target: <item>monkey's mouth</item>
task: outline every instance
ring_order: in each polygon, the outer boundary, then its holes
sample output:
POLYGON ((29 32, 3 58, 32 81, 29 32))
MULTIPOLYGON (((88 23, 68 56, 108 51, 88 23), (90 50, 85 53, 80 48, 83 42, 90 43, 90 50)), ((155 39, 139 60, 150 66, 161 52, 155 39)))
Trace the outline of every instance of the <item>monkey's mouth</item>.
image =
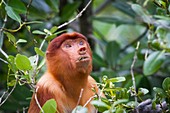
POLYGON ((77 62, 84 61, 88 61, 89 59, 89 57, 87 56, 80 56, 77 60, 77 62))

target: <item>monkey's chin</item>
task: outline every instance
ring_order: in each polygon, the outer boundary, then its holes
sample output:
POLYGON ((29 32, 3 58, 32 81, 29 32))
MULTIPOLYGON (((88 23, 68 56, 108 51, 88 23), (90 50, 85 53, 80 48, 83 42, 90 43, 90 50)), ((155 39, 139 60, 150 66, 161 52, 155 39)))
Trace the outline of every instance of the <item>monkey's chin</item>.
POLYGON ((81 58, 80 56, 76 62, 76 68, 80 71, 84 72, 88 71, 88 69, 91 64, 90 61, 91 63, 91 59, 87 56, 81 56, 81 58))

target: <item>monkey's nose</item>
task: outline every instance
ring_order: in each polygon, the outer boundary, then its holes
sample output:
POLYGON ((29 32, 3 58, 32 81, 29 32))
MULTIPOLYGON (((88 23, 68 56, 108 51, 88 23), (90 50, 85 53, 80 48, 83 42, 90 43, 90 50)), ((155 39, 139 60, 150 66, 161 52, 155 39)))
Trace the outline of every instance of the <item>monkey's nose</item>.
POLYGON ((86 47, 80 47, 78 51, 79 54, 82 55, 86 54, 86 47))

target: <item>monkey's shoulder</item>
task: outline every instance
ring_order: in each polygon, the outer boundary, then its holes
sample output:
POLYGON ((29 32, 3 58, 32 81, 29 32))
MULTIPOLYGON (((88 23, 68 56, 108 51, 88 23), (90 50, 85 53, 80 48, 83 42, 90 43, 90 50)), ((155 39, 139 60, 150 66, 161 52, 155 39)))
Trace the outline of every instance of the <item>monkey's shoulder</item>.
POLYGON ((89 86, 87 87, 96 88, 97 86, 97 82, 94 80, 95 79, 90 76, 88 76, 88 84, 89 86))
POLYGON ((59 95, 62 91, 62 85, 59 83, 61 82, 59 82, 55 79, 53 79, 55 78, 48 73, 45 73, 39 80, 37 84, 37 88, 38 86, 41 90, 42 89, 44 90, 40 92, 44 93, 48 92, 46 93, 53 95, 57 95, 59 92, 59 95), (46 92, 44 92, 45 89, 46 92))

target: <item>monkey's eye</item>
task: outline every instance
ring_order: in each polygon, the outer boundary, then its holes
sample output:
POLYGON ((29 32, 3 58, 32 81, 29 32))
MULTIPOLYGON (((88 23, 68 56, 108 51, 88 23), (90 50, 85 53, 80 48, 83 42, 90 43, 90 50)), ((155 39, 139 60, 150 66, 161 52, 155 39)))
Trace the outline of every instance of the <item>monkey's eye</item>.
POLYGON ((65 44, 65 47, 68 48, 72 47, 71 44, 65 44))
POLYGON ((79 45, 84 45, 84 42, 81 40, 79 43, 79 45))

